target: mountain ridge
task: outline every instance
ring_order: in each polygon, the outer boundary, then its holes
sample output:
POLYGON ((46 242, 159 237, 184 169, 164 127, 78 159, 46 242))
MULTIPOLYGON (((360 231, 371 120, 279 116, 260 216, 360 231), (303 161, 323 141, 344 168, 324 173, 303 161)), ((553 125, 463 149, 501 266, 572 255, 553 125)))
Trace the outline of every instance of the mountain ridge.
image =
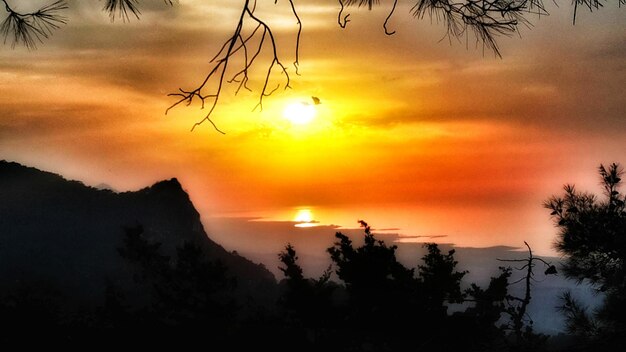
POLYGON ((242 290, 251 289, 268 281, 275 282, 275 277, 263 266, 226 250, 207 235, 200 220, 200 216, 177 178, 161 181, 136 191, 118 192, 88 186, 79 181, 67 180, 60 175, 0 159, 0 288, 21 285, 27 282, 51 282, 65 294, 89 304, 102 301, 105 282, 127 283, 132 281, 131 269, 118 252, 123 243, 126 228, 141 226, 147 239, 152 242, 159 242, 164 253, 171 257, 176 253, 176 248, 187 242, 200 246, 212 261, 220 260, 228 269, 228 274, 236 277, 242 290))

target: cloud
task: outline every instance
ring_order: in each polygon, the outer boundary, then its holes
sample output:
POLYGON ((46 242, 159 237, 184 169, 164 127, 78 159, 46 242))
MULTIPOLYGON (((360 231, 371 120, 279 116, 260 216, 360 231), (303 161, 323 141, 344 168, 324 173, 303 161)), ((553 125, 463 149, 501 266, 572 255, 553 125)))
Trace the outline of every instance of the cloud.
POLYGON ((402 244, 411 243, 423 243, 432 240, 449 237, 446 235, 428 235, 408 236, 401 235, 393 241, 395 242, 393 243, 404 243, 402 244))

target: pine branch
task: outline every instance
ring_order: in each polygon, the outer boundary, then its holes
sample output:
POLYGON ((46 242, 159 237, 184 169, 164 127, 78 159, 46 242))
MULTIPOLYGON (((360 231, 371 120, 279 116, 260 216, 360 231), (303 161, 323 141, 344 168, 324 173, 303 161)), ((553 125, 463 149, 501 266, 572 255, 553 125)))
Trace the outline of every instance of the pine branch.
POLYGON ((21 13, 14 10, 6 0, 2 0, 8 15, 0 25, 0 34, 4 39, 5 46, 9 40, 13 49, 18 45, 22 45, 31 50, 36 49, 38 42, 41 43, 52 35, 54 30, 67 23, 67 18, 60 13, 68 8, 67 3, 63 0, 59 0, 47 5, 32 13, 21 13))

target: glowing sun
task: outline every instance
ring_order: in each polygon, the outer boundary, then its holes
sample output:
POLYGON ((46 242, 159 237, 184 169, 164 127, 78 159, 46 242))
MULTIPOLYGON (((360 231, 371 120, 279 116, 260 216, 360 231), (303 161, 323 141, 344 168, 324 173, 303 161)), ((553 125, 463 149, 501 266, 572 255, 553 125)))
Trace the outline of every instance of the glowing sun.
POLYGON ((292 123, 299 125, 304 125, 310 123, 315 117, 316 113, 316 109, 314 105, 304 102, 295 102, 297 103, 292 103, 286 106, 283 112, 283 116, 292 123))
POLYGON ((313 215, 310 209, 299 209, 293 220, 297 223, 293 226, 300 227, 312 227, 317 226, 318 222, 314 220, 313 219, 313 215))

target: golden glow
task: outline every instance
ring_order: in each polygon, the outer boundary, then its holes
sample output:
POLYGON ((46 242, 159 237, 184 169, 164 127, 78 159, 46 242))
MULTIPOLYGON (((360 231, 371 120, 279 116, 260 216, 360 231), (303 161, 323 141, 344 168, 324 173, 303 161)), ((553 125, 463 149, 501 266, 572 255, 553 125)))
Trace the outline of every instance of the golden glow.
POLYGON ((317 222, 313 220, 313 215, 310 209, 304 209, 299 209, 294 218, 294 221, 298 223, 294 225, 297 227, 311 227, 316 226, 317 222))
POLYGON ((310 222, 313 220, 312 213, 309 209, 300 209, 296 215, 294 221, 299 222, 310 222))
POLYGON ((316 110, 315 106, 309 103, 303 102, 295 102, 297 103, 292 103, 286 106, 283 112, 283 116, 292 123, 298 125, 305 125, 311 122, 315 118, 316 114, 316 110))

